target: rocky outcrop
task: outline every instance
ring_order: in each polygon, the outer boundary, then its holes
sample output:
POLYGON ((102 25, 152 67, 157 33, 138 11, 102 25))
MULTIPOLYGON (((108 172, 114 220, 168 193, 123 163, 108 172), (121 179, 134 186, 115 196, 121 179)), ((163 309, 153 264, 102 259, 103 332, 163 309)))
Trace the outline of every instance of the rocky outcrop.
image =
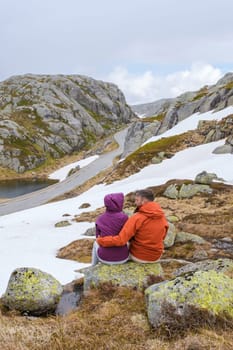
POLYGON ((225 180, 218 178, 216 174, 214 173, 209 173, 205 171, 204 171, 200 173, 195 177, 195 183, 200 184, 208 185, 212 183, 214 180, 223 181, 225 180))
POLYGON ((226 140, 224 145, 218 147, 212 152, 215 154, 232 154, 233 152, 233 135, 230 135, 226 140))
POLYGON ((199 184, 183 184, 180 186, 177 184, 170 184, 166 189, 163 194, 165 197, 173 199, 191 198, 194 196, 200 193, 207 193, 211 194, 213 190, 211 189, 209 185, 199 184))
POLYGON ((56 75, 52 76, 46 75, 26 75, 13 77, 0 83, 0 166, 7 167, 20 173, 41 165, 50 157, 57 158, 69 154, 95 142, 99 138, 109 133, 111 129, 129 122, 136 116, 127 104, 123 95, 116 85, 92 79, 88 77, 76 75, 56 75))
POLYGON ((126 137, 124 145, 124 150, 122 154, 121 158, 124 158, 131 153, 141 146, 145 141, 151 137, 156 134, 160 126, 160 122, 158 121, 148 122, 141 120, 134 122, 129 128, 126 137))
POLYGON ((232 154, 233 152, 233 115, 231 114, 218 122, 216 121, 200 121, 198 126, 198 130, 199 128, 201 134, 205 137, 204 142, 205 143, 217 141, 222 139, 226 139, 225 144, 216 148, 213 152, 213 153, 217 154, 228 153, 232 154))
POLYGON ((34 315, 40 315, 52 312, 54 312, 61 296, 63 289, 61 285, 54 277, 47 273, 37 269, 33 268, 25 268, 27 267, 14 270, 10 277, 8 285, 5 293, 2 299, 3 304, 10 309, 34 315))
POLYGON ((141 264, 135 263, 131 261, 123 264, 111 265, 100 264, 78 271, 84 273, 84 291, 86 291, 92 287, 97 287, 104 283, 110 283, 116 286, 125 286, 142 290, 144 289, 156 281, 161 281, 163 274, 162 266, 158 263, 145 264, 141 264))
POLYGON ((221 316, 226 315, 233 318, 233 311, 232 307, 233 297, 233 280, 221 272, 212 271, 198 271, 194 273, 189 273, 183 276, 167 282, 156 284, 146 289, 145 294, 147 299, 148 317, 150 322, 153 327, 157 327, 163 325, 175 324, 174 320, 181 322, 184 320, 188 320, 192 323, 192 317, 190 317, 194 311, 199 314, 199 318, 201 319, 201 313, 205 312, 211 316, 221 316))
POLYGON ((176 243, 181 243, 192 242, 198 244, 205 244, 206 242, 203 238, 195 234, 193 234, 186 232, 181 231, 176 233, 175 242, 176 243))
POLYGON ((187 265, 180 268, 174 271, 174 276, 179 276, 183 275, 187 273, 199 271, 208 271, 213 270, 217 272, 223 272, 227 274, 233 274, 233 260, 229 259, 219 259, 215 260, 207 260, 194 263, 187 264, 187 265))
MULTIPOLYGON (((195 92, 187 92, 175 98, 168 99, 164 99, 150 103, 141 105, 135 105, 131 108, 139 115, 145 117, 158 116, 158 124, 154 134, 152 136, 158 135, 171 128, 181 121, 193 114, 198 112, 203 113, 212 110, 220 110, 228 106, 233 105, 233 73, 228 73, 213 86, 206 86, 195 92)), ((215 131, 211 130, 212 135, 208 135, 207 139, 211 138, 211 139, 216 141, 224 137, 219 130, 215 131)), ((228 142, 227 147, 224 148, 224 152, 232 153, 232 148, 228 145, 232 144, 228 142)), ((140 136, 144 143, 146 136, 143 129, 141 129, 140 136)), ((134 140, 130 140, 131 148, 133 148, 132 144, 134 140)), ((135 126, 131 126, 132 130, 135 126)), ((128 135, 130 138, 130 133, 128 135)), ((138 138, 136 142, 138 142, 138 138)))

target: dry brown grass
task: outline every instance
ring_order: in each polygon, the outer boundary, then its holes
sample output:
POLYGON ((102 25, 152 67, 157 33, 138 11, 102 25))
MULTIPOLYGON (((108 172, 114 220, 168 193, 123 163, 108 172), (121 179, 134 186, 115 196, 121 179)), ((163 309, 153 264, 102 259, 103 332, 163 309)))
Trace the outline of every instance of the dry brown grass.
POLYGON ((191 327, 187 327, 184 333, 177 324, 173 329, 174 334, 170 334, 165 329, 155 330, 151 329, 147 320, 144 297, 142 293, 137 291, 121 287, 117 288, 107 284, 100 289, 90 291, 84 298, 78 309, 66 316, 60 317, 38 318, 28 318, 11 315, 0 315, 0 350, 98 350, 118 350, 122 349, 131 350, 207 350, 228 350, 232 349, 233 341, 233 336, 230 328, 224 325, 218 326, 215 330, 206 324, 201 328, 197 325, 195 332, 191 327))
POLYGON ((60 258, 64 259, 73 260, 84 263, 90 263, 91 261, 91 253, 93 245, 94 240, 92 239, 81 239, 72 242, 66 246, 61 248, 57 253, 57 257, 60 258))

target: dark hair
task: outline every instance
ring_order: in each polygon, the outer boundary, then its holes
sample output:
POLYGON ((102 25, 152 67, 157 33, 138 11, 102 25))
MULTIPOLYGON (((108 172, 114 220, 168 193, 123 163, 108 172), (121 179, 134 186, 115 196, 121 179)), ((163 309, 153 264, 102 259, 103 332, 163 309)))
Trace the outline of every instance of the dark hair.
POLYGON ((137 190, 135 193, 136 196, 141 196, 141 197, 146 199, 150 201, 154 201, 154 195, 152 191, 153 190, 148 189, 144 189, 142 190, 137 190))

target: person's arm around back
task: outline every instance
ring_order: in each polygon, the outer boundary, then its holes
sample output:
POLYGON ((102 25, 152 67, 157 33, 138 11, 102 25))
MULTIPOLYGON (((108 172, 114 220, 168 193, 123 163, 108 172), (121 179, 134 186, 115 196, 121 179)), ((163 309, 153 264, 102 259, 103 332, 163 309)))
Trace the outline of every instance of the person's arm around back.
POLYGON ((128 219, 121 230, 119 234, 120 235, 113 236, 109 236, 101 237, 97 238, 97 243, 102 246, 104 247, 121 246, 125 245, 131 238, 135 235, 137 227, 137 215, 134 215, 128 219))

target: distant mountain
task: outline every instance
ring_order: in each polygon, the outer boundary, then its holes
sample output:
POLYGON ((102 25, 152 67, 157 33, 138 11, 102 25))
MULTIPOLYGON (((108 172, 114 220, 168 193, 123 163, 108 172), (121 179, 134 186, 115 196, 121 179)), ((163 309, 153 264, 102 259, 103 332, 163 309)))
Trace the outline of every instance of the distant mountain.
POLYGON ((96 141, 122 125, 130 122, 135 115, 126 103, 124 96, 117 86, 113 84, 78 75, 29 75, 15 76, 0 83, 0 166, 8 168, 20 173, 39 166, 44 163, 50 158, 59 158, 65 155, 92 145, 96 141))
MULTIPOLYGON (((209 86, 205 86, 199 90, 194 92, 186 92, 175 98, 162 99, 149 103, 134 105, 131 106, 134 112, 140 116, 147 117, 154 116, 162 113, 166 113, 172 109, 176 107, 181 107, 188 104, 189 108, 194 108, 201 112, 207 112, 205 111, 219 107, 219 109, 223 108, 232 103, 232 99, 228 101, 233 92, 229 93, 229 90, 233 90, 233 73, 228 73, 216 83, 216 85, 209 86), (220 102, 227 102, 227 105, 222 105, 224 104, 220 102), (210 105, 206 106, 207 99, 210 105), (225 87, 227 91, 224 91, 225 87)), ((182 109, 178 112, 182 114, 183 118, 188 114, 187 107, 184 112, 182 109)))
POLYGON ((143 118, 133 123, 129 129, 125 144, 125 150, 123 156, 124 157, 136 149, 151 136, 158 135, 173 127, 178 123, 193 114, 198 112, 203 113, 212 110, 220 110, 228 106, 233 106, 233 73, 227 73, 224 77, 219 80, 216 85, 209 86, 205 86, 199 90, 194 92, 187 92, 175 98, 167 99, 162 99, 151 103, 131 106, 134 112, 143 118))

